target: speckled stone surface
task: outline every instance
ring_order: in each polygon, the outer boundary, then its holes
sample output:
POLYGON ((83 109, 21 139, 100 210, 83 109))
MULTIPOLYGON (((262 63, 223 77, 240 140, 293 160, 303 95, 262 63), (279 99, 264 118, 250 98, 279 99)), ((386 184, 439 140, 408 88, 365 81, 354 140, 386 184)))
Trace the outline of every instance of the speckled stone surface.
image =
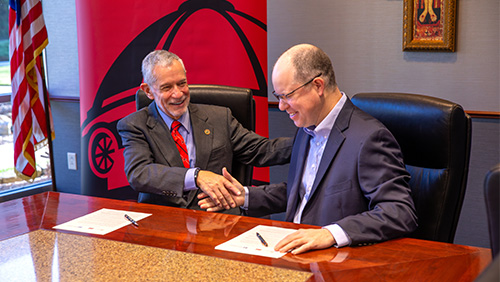
POLYGON ((0 276, 2 281, 176 281, 305 281, 312 275, 311 273, 272 267, 195 254, 138 245, 102 239, 43 230, 39 230, 8 239, 0 242, 0 276))

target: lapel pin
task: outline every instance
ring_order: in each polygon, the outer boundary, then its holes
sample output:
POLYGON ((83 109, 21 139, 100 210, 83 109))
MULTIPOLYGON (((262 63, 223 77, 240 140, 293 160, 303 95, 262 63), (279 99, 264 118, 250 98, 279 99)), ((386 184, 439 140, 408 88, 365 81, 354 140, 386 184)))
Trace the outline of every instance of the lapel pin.
POLYGON ((204 132, 206 135, 210 135, 210 130, 209 129, 205 129, 204 132))

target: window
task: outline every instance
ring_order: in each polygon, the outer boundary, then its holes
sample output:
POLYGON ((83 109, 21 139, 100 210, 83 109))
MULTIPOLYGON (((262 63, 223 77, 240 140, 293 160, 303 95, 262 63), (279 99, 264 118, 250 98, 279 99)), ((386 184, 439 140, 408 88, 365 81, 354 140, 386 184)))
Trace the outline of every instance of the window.
POLYGON ((12 130, 12 106, 10 101, 11 93, 10 69, 9 54, 9 29, 8 24, 9 4, 9 0, 0 0, 0 30, 0 197, 5 194, 14 192, 21 189, 25 190, 51 180, 51 173, 50 160, 48 146, 45 146, 36 151, 37 176, 33 183, 23 180, 16 175, 14 168, 14 148, 12 130))

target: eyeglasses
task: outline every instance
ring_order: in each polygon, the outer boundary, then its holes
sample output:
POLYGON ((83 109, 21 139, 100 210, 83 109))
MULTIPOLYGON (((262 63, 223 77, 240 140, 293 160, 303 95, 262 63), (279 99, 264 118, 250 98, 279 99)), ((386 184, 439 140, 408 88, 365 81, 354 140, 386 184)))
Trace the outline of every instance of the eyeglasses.
POLYGON ((322 73, 320 73, 314 77, 310 80, 298 87, 290 92, 286 94, 278 94, 274 91, 271 93, 277 98, 275 99, 282 100, 288 100, 289 97, 295 92, 301 88, 305 86, 314 81, 314 80, 322 75, 322 73))

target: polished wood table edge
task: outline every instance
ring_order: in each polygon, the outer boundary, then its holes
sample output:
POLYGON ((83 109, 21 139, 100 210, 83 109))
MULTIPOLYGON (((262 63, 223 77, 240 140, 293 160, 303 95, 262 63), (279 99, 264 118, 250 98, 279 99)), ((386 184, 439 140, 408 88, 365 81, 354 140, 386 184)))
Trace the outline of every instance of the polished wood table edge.
POLYGON ((0 221, 0 240, 4 240, 7 239, 41 229, 43 229, 42 225, 45 212, 45 208, 51 192, 43 192, 31 196, 15 199, 0 203, 0 210, 7 210, 7 214, 4 213, 0 214, 0 218, 3 216, 7 217, 0 221), (17 224, 13 226, 6 226, 12 218, 19 216, 8 212, 12 209, 15 209, 18 205, 22 205, 26 214, 26 225, 17 224), (36 204, 25 203, 26 199, 32 199, 38 203, 36 204))
POLYGON ((279 259, 274 259, 215 250, 215 246, 232 238, 260 224, 289 228, 321 228, 317 226, 301 225, 288 222, 232 215, 226 215, 127 201, 55 192, 44 192, 44 193, 0 203, 0 211, 10 206, 26 213, 26 227, 18 226, 11 228, 5 223, 0 223, 0 240, 6 239, 40 229, 101 238, 110 240, 174 250, 288 269, 310 272, 314 274, 310 281, 343 277, 366 278, 373 269, 391 273, 398 272, 393 266, 396 265, 407 270, 404 274, 419 273, 419 269, 413 266, 427 267, 425 263, 433 263, 434 268, 444 267, 444 260, 456 261, 457 267, 470 267, 469 273, 464 273, 465 281, 474 279, 491 261, 491 249, 406 238, 396 239, 367 246, 359 247, 330 248, 308 252, 297 256, 288 254, 279 259), (140 221, 140 228, 128 226, 105 235, 96 235, 53 229, 54 226, 103 208, 122 209, 156 214, 140 221), (183 225, 190 219, 212 219, 222 217, 229 221, 235 222, 227 236, 221 230, 193 235, 188 239, 181 237, 189 234, 183 225), (170 228, 178 222, 179 231, 173 232, 170 228), (401 252, 408 256, 400 257, 401 252), (68 209, 76 212, 70 213, 68 209), (466 261, 468 266, 463 266, 466 261), (439 250, 439 254, 434 250, 439 250), (355 269, 357 274, 353 274, 355 269))

